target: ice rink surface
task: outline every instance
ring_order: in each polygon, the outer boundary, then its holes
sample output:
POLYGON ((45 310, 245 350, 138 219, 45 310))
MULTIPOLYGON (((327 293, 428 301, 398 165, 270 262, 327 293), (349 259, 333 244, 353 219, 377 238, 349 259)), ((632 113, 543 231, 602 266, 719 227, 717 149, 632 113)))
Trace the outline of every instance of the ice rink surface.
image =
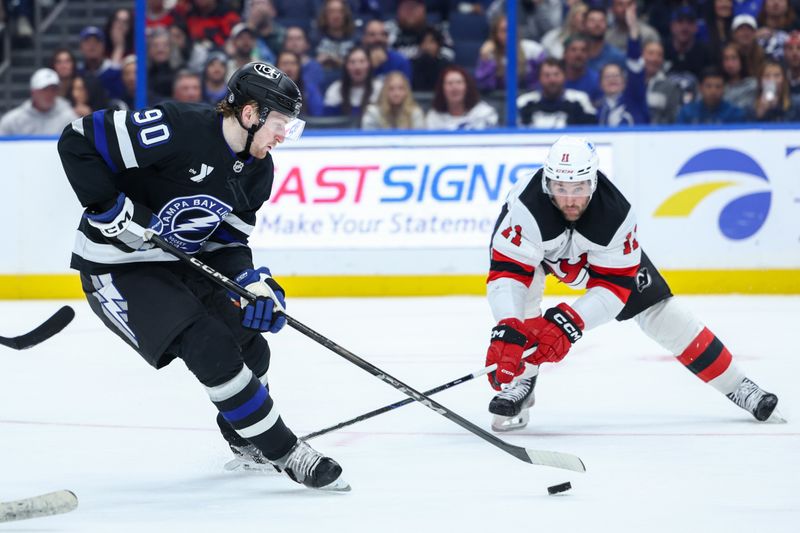
MULTIPOLYGON (((339 460, 353 489, 348 495, 310 491, 279 475, 227 472, 222 467, 232 456, 216 430, 215 412, 204 391, 179 360, 156 372, 102 325, 84 302, 70 301, 78 315, 61 334, 26 352, 0 347, 0 500, 12 500, 68 487, 79 495, 80 507, 70 514, 0 525, 0 532, 351 532, 705 532, 800 532, 800 447, 798 383, 800 360, 795 336, 800 316, 800 297, 682 297, 727 346, 752 380, 780 397, 779 407, 788 424, 760 424, 691 374, 630 322, 610 324, 586 334, 562 363, 544 368, 536 390, 537 398, 528 429, 502 437, 525 447, 578 454, 588 466, 585 475, 524 464, 417 403, 311 441, 313 446, 339 460), (572 491, 548 497, 546 486, 570 480, 572 491)), ((391 299, 290 299, 288 308, 293 317, 421 391, 482 368, 492 318, 482 297, 391 299)), ((399 392, 289 328, 272 337, 271 392, 287 424, 302 435, 403 398, 399 392)), ((488 430, 491 390, 483 377, 435 396, 446 406, 488 430)), ((11 337, 31 330, 65 302, 0 302, 0 334, 11 337)))

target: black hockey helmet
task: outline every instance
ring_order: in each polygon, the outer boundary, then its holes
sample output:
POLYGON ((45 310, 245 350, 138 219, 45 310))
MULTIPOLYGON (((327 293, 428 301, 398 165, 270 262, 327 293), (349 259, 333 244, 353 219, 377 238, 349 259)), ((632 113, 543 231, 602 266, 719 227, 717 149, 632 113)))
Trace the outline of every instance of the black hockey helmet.
POLYGON ((243 105, 250 101, 255 101, 264 115, 273 110, 296 119, 302 106, 302 95, 296 84, 283 72, 269 63, 256 61, 249 63, 238 69, 231 77, 227 84, 229 91, 227 98, 228 103, 235 106, 243 105))

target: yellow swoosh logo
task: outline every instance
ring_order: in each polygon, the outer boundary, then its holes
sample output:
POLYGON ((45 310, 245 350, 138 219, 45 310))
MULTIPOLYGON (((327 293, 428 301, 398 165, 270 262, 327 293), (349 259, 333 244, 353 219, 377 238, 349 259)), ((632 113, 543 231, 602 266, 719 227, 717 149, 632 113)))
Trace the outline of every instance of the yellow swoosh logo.
POLYGON ((709 182, 689 187, 678 192, 668 198, 657 208, 653 214, 656 217, 687 217, 703 199, 717 190, 734 185, 737 182, 727 181, 720 181, 718 182, 709 182))

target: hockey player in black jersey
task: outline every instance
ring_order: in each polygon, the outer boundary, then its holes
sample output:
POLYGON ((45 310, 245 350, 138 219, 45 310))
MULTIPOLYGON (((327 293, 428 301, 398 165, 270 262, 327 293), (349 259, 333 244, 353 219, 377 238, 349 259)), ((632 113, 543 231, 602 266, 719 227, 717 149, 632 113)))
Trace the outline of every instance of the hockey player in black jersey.
POLYGON ((297 87, 285 74, 268 63, 253 62, 239 69, 229 80, 227 97, 214 108, 198 104, 165 103, 142 111, 98 111, 74 122, 64 130, 57 147, 67 176, 85 211, 78 228, 71 264, 79 273, 89 304, 105 325, 131 346, 156 369, 179 357, 201 383, 219 412, 217 419, 221 432, 235 454, 253 462, 272 463, 296 481, 310 487, 348 491, 349 487, 341 478, 341 466, 297 438, 283 421, 266 384, 271 349, 261 333, 280 331, 287 319, 274 309, 270 288, 283 305, 285 293, 266 267, 255 268, 247 239, 256 222, 256 212, 270 196, 273 179, 273 162, 270 152, 286 138, 298 138, 304 123, 297 118, 303 100, 297 87), (253 305, 225 292, 147 241, 155 233, 186 253, 193 254, 260 297, 253 305))
POLYGON ((596 148, 586 139, 564 136, 551 146, 544 166, 530 178, 517 183, 506 199, 492 237, 490 271, 487 282, 488 299, 497 323, 493 331, 485 365, 498 364, 497 370, 489 375, 490 384, 499 392, 492 400, 488 409, 495 415, 492 426, 497 432, 517 429, 527 425, 540 363, 561 361, 586 331, 609 321, 634 318, 642 330, 676 357, 689 370, 761 421, 769 419, 774 413, 778 397, 761 389, 734 364, 730 352, 708 328, 676 301, 664 279, 639 246, 635 216, 628 201, 599 170, 596 148), (570 305, 562 303, 542 313, 540 308, 546 274, 551 274, 572 287, 588 289, 570 305))

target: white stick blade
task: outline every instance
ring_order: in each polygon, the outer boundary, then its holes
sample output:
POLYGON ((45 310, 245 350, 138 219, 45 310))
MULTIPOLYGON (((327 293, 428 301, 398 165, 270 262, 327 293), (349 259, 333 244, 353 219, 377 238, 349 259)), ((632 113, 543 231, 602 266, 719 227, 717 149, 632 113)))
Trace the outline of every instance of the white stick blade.
POLYGON ((63 490, 19 500, 6 502, 0 502, 0 523, 34 518, 65 513, 74 510, 78 505, 78 500, 76 495, 72 492, 68 490, 63 490))
POLYGON ((525 449, 532 463, 537 465, 548 466, 579 472, 586 472, 585 466, 581 459, 575 455, 559 452, 525 449))

